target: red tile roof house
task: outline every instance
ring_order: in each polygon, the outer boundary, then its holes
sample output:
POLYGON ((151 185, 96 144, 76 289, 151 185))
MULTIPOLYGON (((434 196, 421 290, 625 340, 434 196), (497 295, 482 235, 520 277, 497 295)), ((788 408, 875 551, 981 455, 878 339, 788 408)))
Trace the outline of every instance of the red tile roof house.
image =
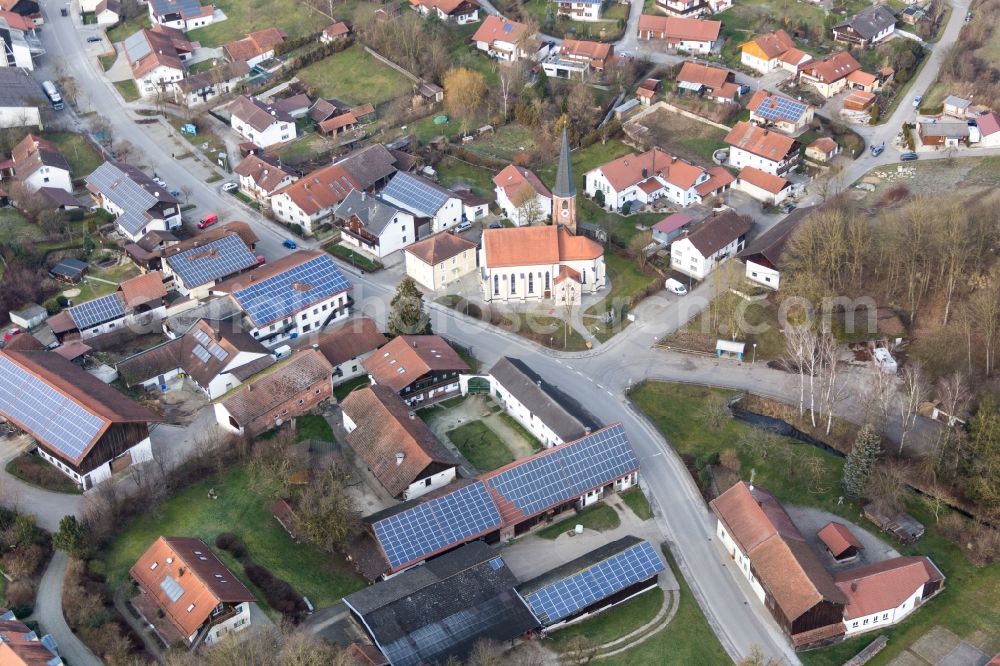
POLYGON ((63 662, 58 653, 55 641, 49 634, 39 638, 36 632, 18 620, 12 611, 0 608, 0 635, 4 636, 0 644, 0 666, 63 666, 63 662))
POLYGON ((811 124, 814 118, 815 108, 806 102, 802 102, 762 89, 758 89, 747 103, 747 108, 750 112, 750 120, 761 127, 771 125, 785 133, 793 135, 799 133, 811 124))
POLYGON ((245 38, 225 45, 223 49, 226 56, 231 62, 245 62, 248 67, 253 67, 274 57, 276 47, 287 39, 287 33, 279 28, 271 27, 262 30, 249 33, 245 38))
POLYGON ((980 134, 980 146, 985 147, 991 147, 1000 146, 1000 116, 993 112, 978 117, 977 122, 980 134))
POLYGON ((231 127, 242 137, 262 148, 268 147, 293 140, 297 133, 294 119, 288 114, 249 96, 241 95, 228 105, 231 127))
POLYGON ((403 335, 395 338, 363 362, 364 367, 371 377, 371 383, 385 386, 396 392, 407 405, 437 402, 460 393, 459 375, 470 371, 469 367, 444 339, 435 335, 403 335))
POLYGON ((640 40, 663 41, 668 48, 691 53, 708 54, 722 44, 719 39, 722 23, 719 21, 651 15, 640 15, 638 26, 638 36, 640 40))
POLYGON ((770 174, 755 168, 747 166, 742 169, 737 178, 734 188, 742 191, 766 205, 772 206, 779 204, 793 194, 796 190, 792 183, 784 178, 770 174))
POLYGON ((735 179, 722 167, 703 168, 667 154, 655 148, 640 155, 633 154, 622 157, 589 171, 584 175, 585 191, 588 197, 595 198, 611 211, 619 211, 628 202, 647 205, 662 197, 679 206, 698 204, 711 197, 728 189, 735 179))
POLYGON ((527 168, 511 164, 499 172, 493 179, 496 195, 496 200, 504 216, 517 226, 528 226, 550 218, 552 213, 552 194, 536 174, 527 168))
POLYGON ((424 17, 432 13, 440 20, 463 25, 479 21, 479 4, 474 0, 409 0, 411 6, 424 17))
POLYGON ((477 48, 494 58, 506 61, 513 61, 523 58, 531 57, 535 52, 535 44, 527 44, 533 37, 527 34, 528 27, 523 24, 493 15, 488 15, 472 37, 477 48))
POLYGON ((724 140, 730 145, 728 164, 731 168, 740 169, 750 166, 773 175, 783 175, 797 167, 801 160, 801 144, 794 139, 783 134, 752 125, 744 120, 734 126, 724 140))
POLYGON ((265 205, 269 205, 271 195, 280 189, 296 181, 299 177, 284 169, 277 158, 271 156, 250 154, 237 165, 233 172, 238 176, 239 191, 251 198, 265 205))
POLYGON ((848 76, 853 72, 860 70, 860 63, 849 53, 845 51, 832 54, 819 61, 815 61, 803 67, 799 74, 799 82, 813 86, 821 96, 828 99, 848 86, 848 76))
POLYGON ((254 436, 280 426, 284 423, 308 413, 332 396, 332 379, 333 367, 317 349, 295 351, 287 360, 264 371, 247 382, 230 395, 214 405, 216 419, 220 426, 238 434, 247 434, 254 436))
POLYGON ((446 485, 455 479, 460 459, 442 444, 423 421, 417 417, 392 389, 384 385, 376 384, 351 392, 341 403, 344 427, 347 432, 346 441, 364 465, 391 496, 402 501, 414 499, 446 485))
POLYGON ((741 94, 741 86, 735 83, 735 74, 725 69, 693 62, 686 60, 676 78, 678 92, 682 93, 686 91, 693 92, 718 103, 729 104, 735 103, 741 94))
POLYGON ((153 456, 149 438, 150 424, 161 420, 157 416, 58 354, 39 350, 8 350, 0 350, 0 415, 27 433, 37 442, 40 455, 86 490, 135 463, 151 461, 153 456))
POLYGON ((143 29, 133 34, 122 42, 124 53, 129 64, 140 95, 144 97, 154 97, 162 93, 168 93, 172 96, 177 92, 177 84, 187 75, 184 62, 190 58, 195 46, 185 38, 181 31, 161 25, 156 25, 151 29, 143 29))
POLYGON ((357 317, 317 335, 299 337, 296 341, 296 348, 301 349, 308 347, 317 348, 334 368, 332 375, 335 386, 366 373, 362 362, 389 341, 379 330, 375 322, 368 317, 357 317))
POLYGON ((350 27, 343 21, 338 21, 324 28, 320 36, 320 43, 328 43, 336 41, 336 40, 346 38, 351 32, 350 27))
POLYGON ((42 188, 56 188, 71 193, 73 189, 69 164, 54 143, 31 134, 29 134, 11 150, 11 156, 15 178, 32 191, 37 191, 42 188))
POLYGON ((811 159, 820 162, 827 162, 840 153, 840 146, 831 137, 820 137, 807 146, 805 150, 805 155, 807 159, 811 159))
POLYGON ((159 330, 159 323, 166 315, 166 299, 167 291, 164 285, 164 276, 158 270, 125 280, 115 292, 71 306, 47 319, 53 333, 60 342, 75 339, 89 339, 128 327, 136 332, 154 330, 159 330))
POLYGON ((204 644, 210 646, 230 634, 248 629, 251 621, 251 604, 255 604, 255 597, 202 540, 190 537, 167 537, 161 536, 142 554, 130 570, 130 576, 138 585, 139 593, 129 601, 167 646, 204 644))

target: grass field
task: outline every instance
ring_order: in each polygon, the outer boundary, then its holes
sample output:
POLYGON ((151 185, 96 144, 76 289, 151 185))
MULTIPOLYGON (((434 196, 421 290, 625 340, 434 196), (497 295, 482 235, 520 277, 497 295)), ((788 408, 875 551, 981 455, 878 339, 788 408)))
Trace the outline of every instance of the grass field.
POLYGON ((557 650, 572 649, 571 640, 578 636, 585 636, 590 645, 602 645, 623 637, 653 620, 662 607, 664 596, 663 590, 657 587, 604 612, 597 616, 569 626, 552 634, 551 638, 557 650))
POLYGON ((370 380, 369 375, 365 374, 337 386, 333 388, 333 393, 337 400, 341 401, 350 393, 357 388, 370 385, 370 380))
POLYGON ((346 261, 352 265, 370 272, 374 272, 382 268, 381 264, 377 263, 368 257, 348 247, 338 244, 331 244, 324 248, 329 253, 337 257, 346 261))
POLYGON ((714 151, 725 146, 726 131, 667 110, 660 110, 641 119, 640 124, 648 128, 650 133, 650 140, 669 154, 702 166, 710 166, 712 162, 712 155, 714 151))
POLYGON ((71 173, 74 178, 81 178, 87 176, 99 167, 104 161, 100 153, 86 137, 80 134, 65 132, 43 133, 43 137, 53 142, 70 164, 71 173))
POLYGON ((496 433, 481 421, 473 421, 462 425, 446 433, 451 442, 455 445, 466 459, 480 472, 486 472, 500 467, 513 461, 514 457, 510 450, 496 433))
MULTIPOLYGON (((210 545, 225 563, 242 578, 242 568, 229 554, 214 547, 214 539, 221 532, 232 532, 238 535, 246 546, 250 558, 290 584, 319 608, 334 604, 345 595, 364 587, 364 583, 344 560, 308 545, 294 543, 269 511, 269 500, 255 492, 247 471, 242 466, 204 480, 177 494, 152 513, 132 520, 104 553, 108 585, 115 588, 127 580, 129 568, 147 547, 160 535, 199 537, 210 545), (208 499, 208 488, 214 488, 220 499, 208 499)), ((258 600, 263 601, 263 595, 257 593, 258 600)))
MULTIPOLYGON (((620 320, 628 306, 628 302, 636 295, 643 292, 652 284, 659 281, 659 276, 641 271, 634 260, 619 255, 611 251, 605 251, 605 263, 607 275, 611 282, 611 288, 604 299, 587 310, 585 315, 598 316, 608 312, 613 308, 615 313, 616 319, 620 320)), ((586 320, 587 326, 602 341, 611 337, 617 330, 615 325, 610 326, 590 320, 586 320)))
POLYGON ((642 520, 647 520, 653 517, 652 511, 648 501, 641 489, 637 487, 633 487, 620 495, 624 502, 633 512, 636 516, 642 520))
POLYGON ((475 193, 493 200, 495 196, 495 190, 492 180, 494 173, 490 170, 467 163, 447 155, 436 167, 440 182, 446 187, 451 188, 457 185, 469 186, 475 193))
POLYGON ((311 439, 327 442, 333 442, 334 438, 332 428, 323 416, 315 414, 297 417, 295 421, 297 430, 297 440, 300 441, 311 439))
POLYGON ((45 235, 40 227, 27 221, 15 208, 0 208, 0 240, 7 242, 13 241, 22 243, 27 241, 43 239, 45 235))
POLYGON ((598 531, 605 531, 613 529, 620 525, 620 520, 615 510, 610 506, 604 503, 599 503, 588 507, 571 517, 537 531, 536 535, 542 538, 554 540, 564 533, 573 529, 578 523, 586 528, 598 531))
POLYGON ((407 93, 411 90, 411 82, 400 73, 376 60, 357 44, 347 49, 306 67, 298 72, 297 76, 314 90, 316 94, 325 97, 333 97, 352 104, 372 103, 377 105, 407 93))
POLYGON ((313 10, 305 3, 292 0, 214 0, 215 6, 226 14, 227 20, 185 33, 191 42, 199 42, 204 46, 216 47, 243 38, 247 33, 271 27, 277 27, 286 31, 290 39, 307 35, 318 31, 333 21, 313 10))
POLYGON ((511 161, 516 154, 523 151, 532 145, 534 141, 532 128, 528 128, 518 124, 512 123, 498 128, 493 132, 481 136, 465 146, 469 150, 485 156, 505 161, 511 161))
POLYGON ((141 13, 107 30, 106 34, 109 40, 113 43, 121 42, 139 30, 150 27, 150 20, 147 12, 144 9, 141 13))

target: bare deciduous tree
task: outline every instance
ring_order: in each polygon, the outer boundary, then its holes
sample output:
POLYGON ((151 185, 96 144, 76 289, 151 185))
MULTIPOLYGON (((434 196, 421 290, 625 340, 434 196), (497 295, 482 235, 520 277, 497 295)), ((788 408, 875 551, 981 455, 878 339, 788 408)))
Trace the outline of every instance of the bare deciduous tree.
POLYGON ((901 389, 898 404, 901 434, 898 453, 902 455, 906 440, 916 423, 919 413, 919 408, 926 400, 928 392, 927 383, 921 366, 918 361, 906 365, 901 375, 901 389))

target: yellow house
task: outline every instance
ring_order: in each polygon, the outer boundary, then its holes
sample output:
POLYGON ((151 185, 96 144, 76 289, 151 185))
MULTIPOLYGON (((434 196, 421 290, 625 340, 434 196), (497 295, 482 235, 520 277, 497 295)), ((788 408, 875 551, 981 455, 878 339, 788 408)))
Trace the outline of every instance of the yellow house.
POLYGON ((476 270, 476 244, 464 239, 457 235, 449 232, 442 232, 408 246, 404 249, 406 273, 418 283, 431 291, 436 291, 459 279, 463 276, 476 270))

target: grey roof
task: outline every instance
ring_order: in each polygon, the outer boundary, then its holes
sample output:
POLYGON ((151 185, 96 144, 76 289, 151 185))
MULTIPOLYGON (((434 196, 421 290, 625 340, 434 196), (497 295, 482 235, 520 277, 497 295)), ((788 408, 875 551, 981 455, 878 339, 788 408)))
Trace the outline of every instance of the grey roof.
POLYGON ((399 214, 409 214, 375 196, 352 190, 348 195, 338 206, 335 210, 336 217, 347 220, 355 215, 370 233, 379 235, 392 220, 399 214))
POLYGON ((971 101, 963 98, 958 97, 954 95, 947 96, 942 104, 952 106, 959 108, 966 108, 971 105, 971 101))
POLYGON ((215 322, 238 318, 242 315, 242 310, 233 298, 227 295, 200 304, 192 308, 166 318, 163 323, 168 334, 175 336, 184 335, 200 318, 215 322))
POLYGON ((21 69, 13 67, 0 67, 0 107, 24 107, 37 106, 45 102, 46 98, 40 84, 27 72, 21 69))
POLYGON ((155 13, 162 16, 167 14, 178 13, 185 17, 195 16, 201 13, 201 3, 197 0, 150 0, 155 13))
POLYGON ((144 31, 140 30, 127 37, 123 42, 123 45, 131 62, 137 62, 144 57, 151 53, 151 47, 144 31))
POLYGON ((396 159, 388 149, 383 144, 374 144, 351 153, 336 163, 344 167, 357 182, 362 189, 367 189, 396 172, 396 159))
POLYGON ((517 358, 503 357, 489 370, 489 374, 566 443, 584 436, 589 428, 593 427, 593 418, 588 415, 587 423, 578 418, 563 405, 551 387, 545 383, 517 358))
POLYGON ((97 191, 125 212, 116 219, 116 223, 133 235, 140 231, 148 223, 147 212, 159 203, 179 204, 179 202, 162 187, 141 171, 129 165, 105 162, 85 179, 90 188, 97 191))
POLYGON ((258 259, 247 247, 238 234, 233 233, 168 257, 164 259, 167 265, 181 280, 187 289, 214 282, 256 265, 258 259))
POLYGON ((476 641, 483 639, 502 641, 510 640, 538 627, 539 623, 515 589, 518 581, 500 555, 485 543, 477 541, 466 545, 414 569, 345 597, 345 604, 363 618, 378 646, 393 666, 414 666, 427 663, 442 663, 449 657, 466 658, 476 641))
POLYGON ((921 122, 919 125, 919 132, 921 136, 936 137, 938 136, 950 139, 964 139, 970 136, 969 126, 964 122, 921 122))
POLYGON ((703 257, 710 257, 733 241, 746 234, 752 227, 753 222, 751 218, 730 211, 719 215, 707 218, 693 227, 687 236, 683 237, 690 241, 703 257))
POLYGON ((434 217, 450 198, 458 198, 454 193, 427 179, 417 175, 406 172, 398 172, 381 193, 384 199, 423 217, 434 217))
POLYGON ((787 243, 799 226, 814 209, 814 205, 795 209, 783 219, 765 232, 757 237, 737 256, 745 260, 753 258, 757 264, 764 260, 773 268, 780 270, 780 259, 787 243))
POLYGON ((568 198, 576 195, 576 189, 573 180, 569 144, 567 130, 564 126, 560 152, 560 159, 558 167, 556 182, 552 192, 554 196, 568 198))
POLYGON ((877 4, 865 8, 847 20, 837 25, 835 28, 850 27, 865 40, 871 40, 882 31, 896 23, 896 17, 892 10, 883 4, 877 4))
POLYGON ((47 310, 40 305, 31 303, 22 308, 22 309, 10 312, 11 315, 17 316, 23 319, 32 319, 41 316, 43 317, 47 315, 47 310))

